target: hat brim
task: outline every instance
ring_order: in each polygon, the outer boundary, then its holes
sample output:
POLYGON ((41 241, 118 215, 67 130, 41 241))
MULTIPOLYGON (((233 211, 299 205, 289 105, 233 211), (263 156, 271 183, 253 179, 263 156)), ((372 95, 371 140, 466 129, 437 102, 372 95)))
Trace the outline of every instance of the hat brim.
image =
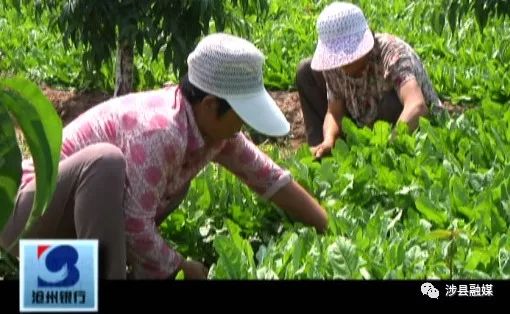
POLYGON ((233 109, 245 123, 257 131, 263 134, 274 137, 287 135, 290 130, 290 125, 274 100, 265 89, 263 89, 255 94, 239 96, 224 96, 223 98, 230 104, 233 109))
POLYGON ((337 39, 326 42, 319 39, 311 64, 311 68, 316 71, 325 71, 340 67, 351 63, 359 59, 368 53, 374 47, 374 38, 371 31, 368 27, 365 31, 337 38, 337 39))

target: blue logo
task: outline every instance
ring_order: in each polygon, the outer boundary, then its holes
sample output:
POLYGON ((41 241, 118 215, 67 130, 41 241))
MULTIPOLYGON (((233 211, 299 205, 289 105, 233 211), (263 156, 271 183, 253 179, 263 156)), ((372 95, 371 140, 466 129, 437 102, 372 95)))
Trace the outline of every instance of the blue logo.
POLYGON ((53 311, 63 311, 67 312, 76 311, 98 311, 98 240, 20 240, 20 311, 42 312, 53 311))

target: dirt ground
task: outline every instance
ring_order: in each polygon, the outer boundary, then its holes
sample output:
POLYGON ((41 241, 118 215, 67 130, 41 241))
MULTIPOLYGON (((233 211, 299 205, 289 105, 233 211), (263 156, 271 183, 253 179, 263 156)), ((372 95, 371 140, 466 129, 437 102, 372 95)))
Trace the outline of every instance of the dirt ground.
MULTIPOLYGON (((45 86, 42 89, 47 98, 53 103, 64 124, 65 125, 71 121, 84 111, 112 97, 112 95, 101 92, 80 92, 60 90, 53 89, 45 86)), ((291 124, 291 133, 283 140, 291 143, 292 147, 296 147, 305 140, 304 125, 302 114, 299 103, 299 97, 297 92, 276 91, 270 92, 273 97, 291 124)), ((257 142, 261 142, 266 139, 261 137, 254 139, 257 142)))
MULTIPOLYGON (((112 97, 112 95, 101 92, 81 92, 58 90, 47 87, 42 87, 43 92, 54 105, 65 125, 71 121, 84 111, 112 97)), ((305 130, 302 113, 300 107, 298 92, 278 91, 272 91, 271 94, 286 117, 291 125, 291 131, 289 135, 283 139, 271 140, 279 143, 288 144, 293 148, 296 148, 305 141, 305 130)), ((454 106, 444 101, 445 106, 452 112, 458 112, 462 110, 462 106, 454 106)), ((256 135, 251 137, 257 144, 269 139, 256 135)))

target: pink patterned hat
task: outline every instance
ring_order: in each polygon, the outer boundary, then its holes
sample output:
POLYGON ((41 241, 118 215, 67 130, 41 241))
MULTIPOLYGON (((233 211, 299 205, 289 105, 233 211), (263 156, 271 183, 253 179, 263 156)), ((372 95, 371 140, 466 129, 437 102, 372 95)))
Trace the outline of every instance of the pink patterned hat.
POLYGON ((318 71, 324 71, 340 67, 353 62, 359 59, 368 53, 373 48, 374 42, 373 34, 369 28, 364 15, 360 8, 353 4, 344 2, 334 2, 326 7, 321 13, 317 21, 317 29, 319 37, 318 43, 311 64, 311 69, 318 71))

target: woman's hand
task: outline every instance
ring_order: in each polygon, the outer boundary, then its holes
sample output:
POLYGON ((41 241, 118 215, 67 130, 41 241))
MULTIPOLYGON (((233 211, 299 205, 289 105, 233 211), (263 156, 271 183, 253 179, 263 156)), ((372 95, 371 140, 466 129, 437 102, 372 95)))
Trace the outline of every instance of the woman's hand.
POLYGON ((339 100, 334 100, 329 102, 328 103, 328 110, 325 116, 323 124, 323 133, 324 139, 322 143, 316 146, 311 148, 311 152, 313 156, 317 159, 319 159, 330 153, 335 144, 336 139, 341 136, 341 128, 340 124, 347 111, 345 105, 339 100))
POLYGON ((332 148, 333 150, 334 145, 334 141, 330 140, 325 140, 320 144, 316 146, 310 148, 310 150, 313 156, 317 159, 319 159, 331 153, 332 148))
POLYGON ((209 271, 207 267, 206 267, 201 263, 197 261, 189 260, 185 260, 182 264, 181 269, 182 269, 184 273, 185 279, 196 280, 203 280, 207 279, 208 273, 209 271))

